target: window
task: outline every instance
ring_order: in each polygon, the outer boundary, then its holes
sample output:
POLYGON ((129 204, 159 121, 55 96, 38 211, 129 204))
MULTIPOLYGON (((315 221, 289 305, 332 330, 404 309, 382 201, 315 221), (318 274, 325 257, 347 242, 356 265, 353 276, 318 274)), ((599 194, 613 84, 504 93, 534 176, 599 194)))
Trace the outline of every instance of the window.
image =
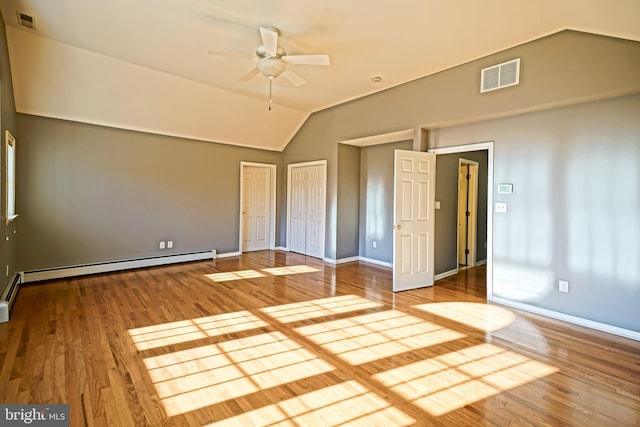
POLYGON ((15 139, 11 133, 7 129, 6 134, 6 172, 5 176, 6 194, 6 220, 7 224, 17 217, 15 206, 15 185, 16 143, 15 139))

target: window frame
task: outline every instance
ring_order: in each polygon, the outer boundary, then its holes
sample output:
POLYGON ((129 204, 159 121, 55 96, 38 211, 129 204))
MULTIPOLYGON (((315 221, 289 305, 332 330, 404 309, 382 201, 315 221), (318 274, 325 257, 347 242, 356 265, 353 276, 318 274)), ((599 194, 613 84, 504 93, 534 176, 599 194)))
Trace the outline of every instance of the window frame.
POLYGON ((9 130, 6 130, 5 143, 5 152, 6 158, 4 178, 5 180, 5 212, 6 224, 8 224, 17 218, 16 207, 16 140, 9 130))

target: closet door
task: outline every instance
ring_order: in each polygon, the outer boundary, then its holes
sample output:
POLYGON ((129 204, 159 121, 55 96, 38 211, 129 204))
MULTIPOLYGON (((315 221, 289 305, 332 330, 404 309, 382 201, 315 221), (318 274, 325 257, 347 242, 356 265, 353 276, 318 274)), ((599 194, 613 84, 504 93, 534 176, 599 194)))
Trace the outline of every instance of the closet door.
POLYGON ((287 245, 290 251, 320 258, 324 258, 326 203, 326 161, 289 165, 288 182, 288 222, 287 245))
POLYGON ((306 236, 307 204, 306 197, 307 189, 307 172, 305 167, 298 167, 290 169, 290 190, 289 213, 289 222, 288 247, 290 251, 306 254, 306 236))

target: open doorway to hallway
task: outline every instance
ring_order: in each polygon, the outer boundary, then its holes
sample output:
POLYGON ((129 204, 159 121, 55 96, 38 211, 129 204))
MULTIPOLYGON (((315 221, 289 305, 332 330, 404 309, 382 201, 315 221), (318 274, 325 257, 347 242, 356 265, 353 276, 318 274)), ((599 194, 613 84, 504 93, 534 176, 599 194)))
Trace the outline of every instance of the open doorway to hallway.
POLYGON ((435 250, 435 279, 439 280, 456 275, 467 267, 476 266, 483 266, 483 268, 475 271, 483 274, 486 285, 483 290, 485 298, 492 299, 492 243, 491 238, 492 214, 491 207, 492 203, 493 169, 492 157, 493 153, 493 142, 450 147, 431 150, 437 154, 435 250), (477 168, 476 182, 467 181, 466 177, 473 169, 477 168), (476 205, 472 208, 476 213, 476 219, 471 219, 472 215, 469 210, 471 203, 476 205), (467 189, 477 196, 467 198, 467 189), (464 180, 460 179, 462 169, 464 173, 464 180), (461 195, 461 188, 466 193, 461 195))

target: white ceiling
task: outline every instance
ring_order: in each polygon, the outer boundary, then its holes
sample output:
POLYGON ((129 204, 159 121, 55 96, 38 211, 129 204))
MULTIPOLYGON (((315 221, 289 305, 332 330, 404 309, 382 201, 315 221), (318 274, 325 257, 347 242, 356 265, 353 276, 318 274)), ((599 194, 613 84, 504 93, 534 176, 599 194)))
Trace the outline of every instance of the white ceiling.
POLYGON ((410 81, 564 29, 572 29, 640 41, 640 0, 538 0, 534 1, 476 0, 403 0, 393 1, 351 0, 145 0, 0 0, 0 6, 7 28, 17 110, 21 112, 275 150, 283 149, 309 113, 410 81), (281 30, 280 44, 290 54, 328 54, 332 61, 330 67, 294 65, 293 69, 308 82, 297 88, 281 77, 273 81, 274 110, 267 111, 268 82, 261 74, 246 84, 237 80, 254 67, 254 50, 260 43, 258 26, 273 25, 281 30), (146 110, 144 115, 135 108, 120 116, 113 113, 115 92, 121 102, 146 110), (18 28, 17 11, 34 16, 36 30, 18 28), (148 81, 157 81, 157 87, 141 88, 137 96, 146 98, 146 105, 130 93, 148 81), (61 65, 86 70, 82 75, 54 71, 61 65), (107 109, 89 95, 101 87, 101 102, 110 104, 107 109), (51 92, 49 101, 43 87, 65 88, 63 92, 51 92), (197 113, 197 109, 217 112, 215 116, 197 113), (371 83, 372 76, 382 76, 381 83, 371 83), (177 114, 183 121, 171 124, 177 114), (228 54, 210 55, 209 50, 228 54), (106 69, 110 72, 88 72, 106 69), (165 103, 172 107, 156 107, 165 103))

